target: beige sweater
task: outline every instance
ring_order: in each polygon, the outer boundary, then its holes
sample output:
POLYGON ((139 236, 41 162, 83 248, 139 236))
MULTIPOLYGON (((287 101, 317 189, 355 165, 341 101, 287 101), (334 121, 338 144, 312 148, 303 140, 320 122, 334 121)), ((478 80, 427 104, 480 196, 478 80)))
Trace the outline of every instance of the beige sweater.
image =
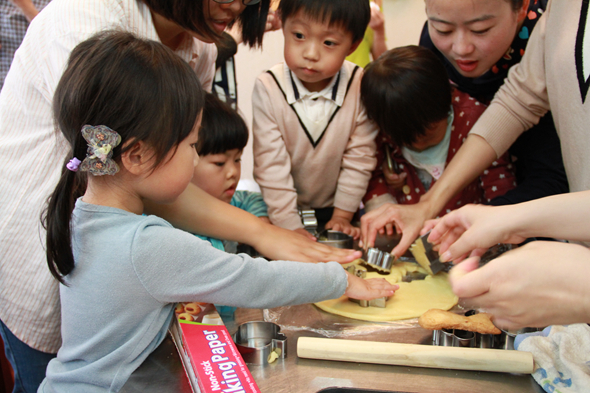
MULTIPOLYGON (((303 228, 297 209, 320 208, 333 206, 349 212, 356 211, 366 190, 372 171, 376 165, 374 140, 377 134, 377 127, 367 118, 360 100, 361 69, 357 70, 352 79, 341 78, 337 92, 343 98, 341 106, 325 130, 315 148, 301 125, 296 113, 287 100, 293 100, 278 86, 278 81, 288 93, 292 82, 284 79, 283 63, 272 68, 273 75, 265 72, 257 78, 253 94, 253 119, 254 177, 260 186, 264 199, 268 206, 270 220, 276 225, 289 229, 303 228)), ((343 75, 351 75, 355 65, 345 61, 343 75)))
POLYGON ((474 126, 471 132, 485 138, 500 156, 522 132, 530 128, 547 110, 551 109, 560 140, 564 163, 571 191, 590 190, 590 102, 586 102, 590 62, 584 66, 582 54, 586 52, 586 61, 590 60, 590 21, 586 17, 589 9, 582 7, 582 0, 560 0, 551 2, 535 28, 528 43, 526 52, 520 63, 512 68, 505 83, 496 95, 490 106, 474 126), (583 38, 586 31, 586 43, 582 38, 578 44, 577 37, 583 38))

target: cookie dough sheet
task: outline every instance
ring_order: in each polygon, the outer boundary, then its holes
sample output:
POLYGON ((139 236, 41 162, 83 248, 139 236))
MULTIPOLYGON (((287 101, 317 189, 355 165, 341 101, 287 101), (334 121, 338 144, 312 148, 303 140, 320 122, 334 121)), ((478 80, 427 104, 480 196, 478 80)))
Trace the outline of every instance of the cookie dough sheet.
POLYGON ((408 319, 418 317, 428 310, 433 308, 447 310, 451 309, 459 300, 453 293, 446 273, 440 273, 434 276, 428 276, 423 280, 416 280, 409 283, 400 282, 403 276, 409 271, 423 271, 423 269, 414 264, 408 263, 401 263, 393 266, 391 274, 384 276, 374 272, 368 272, 366 278, 383 277, 400 287, 387 302, 385 308, 371 307, 361 307, 359 304, 349 301, 347 296, 321 302, 314 304, 319 308, 327 312, 346 317, 360 320, 380 322, 408 319))

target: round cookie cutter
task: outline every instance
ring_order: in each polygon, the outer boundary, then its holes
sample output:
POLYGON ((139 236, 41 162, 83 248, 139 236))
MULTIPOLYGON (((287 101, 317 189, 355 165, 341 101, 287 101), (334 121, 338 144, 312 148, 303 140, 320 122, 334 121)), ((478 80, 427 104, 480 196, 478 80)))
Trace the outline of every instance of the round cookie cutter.
MULTIPOLYGON (((499 329, 503 332, 500 334, 484 334, 456 329, 442 329, 433 331, 433 345, 440 346, 473 347, 495 349, 499 349, 514 350, 514 340, 518 334, 532 332, 542 330, 542 328, 523 328, 514 332, 499 329)), ((469 310, 464 314, 467 316, 477 314, 477 310, 469 310)))
POLYGON ((346 249, 353 249, 353 238, 349 235, 342 232, 331 230, 323 230, 316 235, 318 238, 318 242, 324 244, 337 248, 346 249))
POLYGON ((232 337, 234 342, 244 361, 248 364, 263 366, 273 362, 278 359, 284 359, 287 355, 287 338, 284 334, 280 333, 280 327, 274 323, 261 321, 252 321, 240 325, 232 337))
POLYGON ((366 253, 366 264, 381 271, 389 273, 390 272, 395 258, 390 253, 381 251, 377 248, 369 248, 366 253))

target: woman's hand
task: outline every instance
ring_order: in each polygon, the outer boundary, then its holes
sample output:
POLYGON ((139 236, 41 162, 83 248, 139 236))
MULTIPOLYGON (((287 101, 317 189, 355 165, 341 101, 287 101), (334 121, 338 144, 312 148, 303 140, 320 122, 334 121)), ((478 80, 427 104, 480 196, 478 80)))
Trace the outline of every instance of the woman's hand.
POLYGON ((525 327, 542 327, 555 324, 590 323, 590 288, 587 283, 590 276, 590 250, 584 246, 559 242, 535 241, 503 254, 477 270, 478 258, 469 258, 452 269, 449 278, 454 292, 470 307, 476 307, 492 314, 496 325, 509 330, 525 327))
POLYGON ((351 274, 347 272, 348 278, 348 286, 345 292, 345 295, 353 299, 370 300, 381 297, 392 296, 399 287, 398 285, 393 285, 383 278, 363 279, 351 274))
POLYGON ((432 243, 440 244, 439 250, 441 257, 441 261, 460 261, 469 255, 474 256, 480 256, 490 247, 498 243, 509 243, 518 244, 525 240, 525 237, 512 233, 512 224, 516 213, 513 206, 496 207, 480 205, 468 205, 447 214, 439 220, 427 221, 423 233, 432 228, 428 240, 432 243))
POLYGON ((335 248, 317 242, 307 236, 310 233, 302 229, 307 235, 275 226, 271 225, 267 225, 261 222, 262 231, 256 236, 256 240, 252 246, 260 253, 268 258, 276 260, 286 260, 306 262, 322 262, 335 261, 343 264, 351 262, 361 257, 363 252, 359 251, 335 248))
POLYGON ((378 232, 381 234, 393 235, 392 227, 395 227, 396 232, 402 234, 400 241, 396 247, 390 252, 396 256, 402 256, 419 235, 426 219, 430 218, 428 212, 428 207, 425 203, 421 202, 413 205, 403 205, 388 203, 366 214, 361 217, 361 239, 360 243, 361 247, 367 248, 373 246, 378 232))

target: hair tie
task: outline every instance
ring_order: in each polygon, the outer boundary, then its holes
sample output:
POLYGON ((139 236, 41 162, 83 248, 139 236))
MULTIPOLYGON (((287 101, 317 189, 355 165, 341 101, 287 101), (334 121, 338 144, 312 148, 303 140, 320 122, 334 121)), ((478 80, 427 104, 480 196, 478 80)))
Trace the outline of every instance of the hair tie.
POLYGON ((81 163, 81 161, 75 157, 74 157, 66 164, 66 168, 71 171, 76 172, 77 172, 81 163))

